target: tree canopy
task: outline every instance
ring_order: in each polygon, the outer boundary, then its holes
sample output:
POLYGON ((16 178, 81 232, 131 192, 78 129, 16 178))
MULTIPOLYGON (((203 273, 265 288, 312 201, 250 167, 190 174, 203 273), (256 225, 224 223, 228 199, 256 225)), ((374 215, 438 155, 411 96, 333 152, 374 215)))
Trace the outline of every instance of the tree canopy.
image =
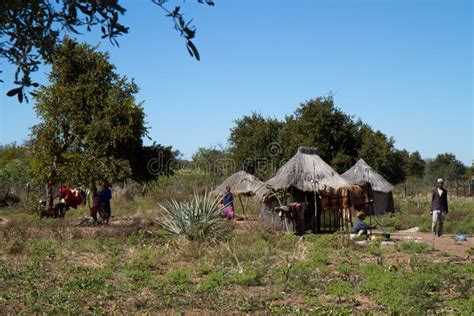
POLYGON ((456 178, 464 176, 467 171, 467 167, 460 161, 456 159, 455 155, 450 153, 442 153, 444 154, 439 154, 433 159, 429 159, 426 164, 426 168, 425 177, 429 183, 434 184, 437 178, 443 178, 445 179, 456 178))
POLYGON ((253 113, 249 116, 245 116, 235 121, 235 125, 232 129, 229 137, 230 149, 230 156, 236 165, 237 169, 246 171, 255 175, 259 178, 265 178, 272 173, 279 164, 282 159, 284 153, 280 141, 283 123, 273 118, 264 118, 261 114, 253 113))
POLYGON ((14 143, 12 144, 4 145, 0 145, 0 190, 8 187, 12 184, 21 183, 26 184, 29 180, 27 157, 28 155, 27 148, 23 146, 19 146, 14 143))
POLYGON ((109 60, 108 54, 100 52, 86 44, 80 44, 68 39, 58 50, 52 60, 52 69, 49 76, 50 85, 40 87, 37 91, 35 110, 41 121, 32 128, 32 172, 38 179, 55 182, 59 181, 76 185, 89 185, 99 181, 119 181, 134 175, 132 167, 137 165, 135 158, 141 156, 143 148, 142 139, 147 133, 144 121, 145 116, 141 104, 136 102, 135 98, 138 88, 134 82, 118 75, 109 60))
POLYGON ((422 177, 424 170, 424 162, 418 152, 409 153, 405 150, 399 150, 395 148, 393 139, 388 137, 380 131, 376 131, 360 120, 356 120, 335 106, 333 96, 315 98, 301 104, 292 115, 288 116, 282 121, 272 118, 265 118, 257 113, 237 119, 229 137, 230 153, 239 168, 254 174, 263 179, 273 174, 280 165, 295 154, 299 146, 309 146, 317 148, 319 156, 341 173, 347 170, 360 158, 364 160, 387 179, 394 184, 402 182, 409 176, 422 177))
POLYGON ((361 122, 356 122, 349 116, 336 107, 332 96, 313 99, 301 104, 292 115, 286 117, 282 133, 281 142, 284 146, 286 156, 290 157, 294 155, 299 146, 309 146, 317 148, 319 156, 337 170, 342 172, 350 168, 355 161, 360 143, 359 131, 361 127, 361 122))

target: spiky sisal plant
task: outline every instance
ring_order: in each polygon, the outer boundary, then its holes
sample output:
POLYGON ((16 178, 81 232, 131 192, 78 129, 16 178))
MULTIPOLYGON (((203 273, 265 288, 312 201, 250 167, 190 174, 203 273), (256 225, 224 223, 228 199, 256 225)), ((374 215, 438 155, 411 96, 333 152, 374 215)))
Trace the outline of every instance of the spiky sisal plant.
POLYGON ((192 199, 188 201, 179 202, 174 199, 169 200, 159 205, 164 212, 162 216, 157 219, 158 224, 165 230, 171 233, 185 236, 191 240, 202 240, 209 237, 216 237, 221 230, 223 225, 221 216, 223 209, 220 205, 220 198, 216 198, 210 195, 206 192, 203 197, 195 193, 192 199))

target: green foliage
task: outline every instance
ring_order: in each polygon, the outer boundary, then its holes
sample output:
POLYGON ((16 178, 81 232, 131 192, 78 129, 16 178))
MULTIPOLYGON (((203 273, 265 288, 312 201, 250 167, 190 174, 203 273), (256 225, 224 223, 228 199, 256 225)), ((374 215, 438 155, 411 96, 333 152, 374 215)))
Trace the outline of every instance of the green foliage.
POLYGON ((390 312, 400 314, 413 313, 415 314, 433 311, 437 307, 443 298, 439 295, 433 295, 432 293, 443 290, 445 286, 449 285, 457 288, 461 286, 459 293, 464 293, 469 296, 469 290, 462 287, 464 283, 463 271, 455 266, 443 264, 423 264, 415 266, 412 272, 399 269, 388 270, 381 266, 369 264, 365 268, 363 272, 364 276, 364 280, 362 284, 362 289, 365 293, 369 294, 378 302, 387 307, 390 312))
MULTIPOLYGON (((125 13, 126 9, 120 5, 118 0, 99 1, 93 0, 70 1, 34 0, 36 1, 20 0, 16 1, 0 1, 0 37, 5 40, 5 45, 0 45, 0 55, 10 63, 18 66, 14 78, 14 83, 19 86, 11 90, 6 95, 11 97, 16 96, 21 104, 25 97, 28 103, 28 98, 26 89, 30 87, 38 87, 38 83, 32 82, 30 75, 37 70, 44 61, 49 62, 53 57, 65 31, 79 36, 85 31, 89 32, 93 29, 100 26, 101 38, 108 38, 111 43, 118 46, 117 37, 128 33, 128 28, 119 22, 119 16, 125 13), (23 26, 30 25, 29 29, 23 26)), ((152 3, 163 9, 167 16, 174 21, 175 28, 185 40, 188 53, 197 60, 201 59, 199 53, 192 40, 195 36, 196 30, 195 26, 191 25, 192 20, 186 21, 178 5, 172 10, 167 8, 166 1, 151 0, 152 3)), ((210 6, 214 5, 214 0, 198 0, 198 3, 204 3, 210 6)))
POLYGON ((132 175, 132 179, 139 182, 147 182, 156 179, 160 175, 166 175, 168 176, 174 173, 174 161, 179 154, 179 151, 173 150, 171 146, 164 146, 154 143, 152 145, 139 147, 134 155, 130 155, 128 158, 131 168, 132 175))
POLYGON ((407 241, 403 241, 398 243, 397 242, 397 247, 402 251, 410 253, 423 253, 427 251, 428 250, 428 246, 425 242, 407 241))
POLYGON ((292 233, 286 233, 283 235, 277 240, 276 245, 277 248, 280 249, 289 251, 294 249, 300 237, 299 237, 292 233))
POLYGON ((198 289, 201 292, 209 293, 212 292, 225 288, 229 282, 227 272, 221 269, 219 269, 215 271, 212 271, 208 274, 202 279, 198 289))
POLYGON ((25 184, 29 181, 28 172, 27 148, 24 146, 19 146, 14 143, 7 145, 0 145, 0 189, 5 189, 11 184, 25 184))
POLYGON ((52 240, 44 239, 39 239, 41 240, 32 241, 29 245, 28 250, 31 255, 38 258, 43 258, 53 256, 57 254, 58 250, 58 245, 56 241, 51 239, 52 240))
POLYGON ((173 268, 167 272, 164 276, 164 284, 176 292, 185 292, 191 288, 192 284, 190 278, 190 271, 185 268, 173 268))
POLYGON ((146 133, 143 110, 140 104, 136 104, 134 95, 139 91, 134 81, 129 82, 126 77, 120 77, 114 70, 115 66, 110 63, 108 54, 97 52, 95 48, 69 40, 60 47, 51 62, 52 69, 49 75, 50 85, 41 87, 37 92, 35 110, 41 121, 32 128, 32 172, 40 180, 60 181, 70 184, 78 184, 89 185, 102 180, 114 181, 124 179, 132 174, 129 159, 138 153, 142 145, 142 138, 146 133))
POLYGON ((407 155, 405 159, 405 173, 407 177, 423 178, 424 174, 426 162, 421 158, 420 152, 416 151, 412 153, 407 155))
POLYGON ((235 166, 229 156, 226 150, 213 147, 206 148, 200 147, 192 156, 193 167, 196 169, 208 174, 210 174, 216 177, 221 177, 230 174, 235 170, 235 166))
POLYGON ((61 5, 56 5, 49 0, 41 0, 37 1, 2 1, 0 5, 0 36, 6 40, 8 45, 0 45, 0 55, 17 66, 14 83, 20 86, 9 91, 8 96, 17 96, 20 103, 22 102, 26 92, 22 88, 31 86, 38 87, 37 83, 31 83, 30 74, 36 71, 42 62, 50 60, 56 51, 56 45, 60 42, 64 29, 75 34, 80 34, 79 28, 87 27, 88 32, 91 28, 100 25, 103 37, 107 37, 112 41, 116 42, 117 36, 127 33, 128 29, 118 22, 119 15, 124 13, 125 9, 119 5, 117 0, 98 3, 94 1, 79 1, 65 2, 61 5), (28 24, 30 28, 21 27, 28 24))
POLYGON ((457 160, 454 154, 448 153, 439 154, 433 159, 428 160, 426 164, 426 168, 425 177, 427 182, 433 185, 436 183, 436 178, 442 178, 444 179, 461 177, 467 172, 467 168, 461 161, 457 160))
POLYGON ((404 152, 396 150, 394 147, 395 142, 393 138, 389 138, 380 131, 373 131, 369 126, 364 126, 361 130, 360 134, 361 136, 361 146, 358 151, 358 156, 363 159, 373 168, 383 176, 390 182, 395 183, 400 183, 405 179, 404 164, 404 152))
MULTIPOLYGON (((395 197, 396 212, 392 214, 387 214, 377 218, 377 222, 389 231, 402 230, 415 227, 419 227, 421 231, 431 231, 430 199, 425 197, 405 198, 403 199, 395 197)), ((445 220, 443 230, 447 233, 461 233, 468 234, 474 230, 474 212, 472 212, 472 203, 469 199, 453 197, 449 199, 450 210, 445 220)))
POLYGON ((348 282, 344 281, 337 281, 333 283, 330 283, 326 288, 326 293, 332 296, 337 298, 338 301, 349 296, 354 293, 354 289, 353 285, 348 282))
POLYGON ((258 286, 263 284, 263 279, 265 275, 265 271, 261 268, 255 267, 248 267, 244 269, 242 273, 236 273, 234 276, 234 282, 237 284, 245 286, 258 286))
POLYGON ((357 150, 360 146, 360 140, 358 137, 361 122, 354 122, 352 118, 334 105, 334 101, 332 96, 321 97, 307 101, 299 106, 293 115, 286 117, 281 139, 285 147, 284 151, 287 158, 292 156, 296 153, 298 146, 307 146, 316 147, 319 155, 322 159, 326 161, 338 171, 342 172, 350 168, 357 157, 357 150))
POLYGON ((189 201, 181 202, 174 200, 169 200, 159 205, 165 213, 157 219, 158 224, 165 230, 171 233, 185 236, 191 240, 202 240, 206 238, 216 238, 223 228, 221 217, 222 211, 220 204, 220 199, 213 197, 207 193, 202 197, 195 193, 193 198, 189 201))
POLYGON ((252 113, 252 115, 243 117, 235 121, 235 125, 232 129, 229 137, 230 149, 230 155, 237 169, 242 169, 263 179, 273 174, 283 157, 283 153, 280 142, 280 137, 282 130, 283 123, 273 118, 265 118, 260 114, 252 113))
POLYGON ((299 146, 305 146, 316 147, 318 154, 339 172, 343 172, 350 168, 359 158, 363 158, 376 170, 393 183, 400 183, 408 176, 422 176, 424 163, 418 152, 410 154, 406 151, 397 150, 394 146, 394 140, 388 137, 380 131, 374 131, 371 127, 359 120, 356 120, 335 106, 333 96, 312 99, 300 105, 293 114, 288 116, 282 122, 272 118, 265 118, 255 113, 237 120, 229 138, 231 157, 239 168, 243 168, 261 178, 266 178, 272 175, 282 163, 287 160, 295 154, 299 146))

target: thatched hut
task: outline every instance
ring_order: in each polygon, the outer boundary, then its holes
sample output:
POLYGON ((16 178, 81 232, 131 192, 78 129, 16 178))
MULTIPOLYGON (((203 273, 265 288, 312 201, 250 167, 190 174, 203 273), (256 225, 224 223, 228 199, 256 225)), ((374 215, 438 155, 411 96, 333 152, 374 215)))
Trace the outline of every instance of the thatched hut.
POLYGON ((342 177, 352 184, 359 184, 365 182, 370 183, 372 189, 373 199, 372 205, 369 209, 370 214, 375 215, 382 215, 386 212, 393 212, 394 210, 393 193, 394 187, 384 178, 372 168, 361 158, 357 163, 344 173, 342 177))
POLYGON ((245 215, 246 204, 248 203, 248 198, 254 196, 256 192, 260 190, 264 187, 264 183, 254 176, 244 171, 240 171, 233 174, 224 180, 224 182, 214 189, 211 194, 218 196, 223 196, 226 192, 227 185, 231 188, 231 192, 239 199, 244 215, 245 215), (242 201, 241 196, 247 197, 245 205, 242 201))
POLYGON ((211 193, 215 195, 224 195, 226 191, 226 187, 230 185, 231 191, 234 195, 254 196, 258 190, 264 186, 264 183, 254 176, 244 171, 240 171, 233 174, 224 180, 222 184, 215 188, 211 193))
POLYGON ((294 219, 292 229, 299 233, 303 233, 310 229, 314 232, 331 231, 337 230, 344 225, 344 219, 340 211, 337 199, 339 198, 336 192, 337 187, 347 186, 348 182, 343 178, 331 167, 318 156, 315 148, 300 147, 295 155, 284 165, 278 170, 274 177, 265 182, 265 188, 256 193, 264 202, 261 210, 260 217, 265 220, 271 220, 273 223, 278 222, 275 218, 274 210, 275 204, 282 204, 281 201, 276 201, 278 192, 283 192, 287 194, 292 202, 297 202, 304 206, 304 210, 298 215, 298 219, 294 219))

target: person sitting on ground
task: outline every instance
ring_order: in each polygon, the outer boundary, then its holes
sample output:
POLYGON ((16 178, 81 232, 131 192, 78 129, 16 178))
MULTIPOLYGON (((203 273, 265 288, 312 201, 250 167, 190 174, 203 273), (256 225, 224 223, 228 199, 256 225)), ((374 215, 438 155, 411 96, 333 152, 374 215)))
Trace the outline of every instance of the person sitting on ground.
POLYGON ((97 221, 97 215, 100 210, 101 206, 101 201, 100 196, 98 193, 97 187, 94 186, 91 191, 92 197, 92 206, 90 209, 90 216, 95 220, 93 221, 97 221))
POLYGON ((366 215, 364 212, 360 212, 357 212, 356 216, 358 219, 354 224, 350 235, 351 239, 354 238, 363 236, 367 239, 369 230, 375 228, 369 225, 364 222, 366 215))
POLYGON ((100 210, 100 215, 106 225, 109 223, 109 220, 111 216, 111 212, 110 201, 112 198, 112 192, 108 183, 104 183, 103 188, 103 189, 100 193, 100 203, 101 207, 100 210))
POLYGON ((233 195, 231 192, 231 187, 229 186, 226 187, 226 192, 223 197, 224 211, 224 216, 229 220, 233 219, 234 215, 233 195))

